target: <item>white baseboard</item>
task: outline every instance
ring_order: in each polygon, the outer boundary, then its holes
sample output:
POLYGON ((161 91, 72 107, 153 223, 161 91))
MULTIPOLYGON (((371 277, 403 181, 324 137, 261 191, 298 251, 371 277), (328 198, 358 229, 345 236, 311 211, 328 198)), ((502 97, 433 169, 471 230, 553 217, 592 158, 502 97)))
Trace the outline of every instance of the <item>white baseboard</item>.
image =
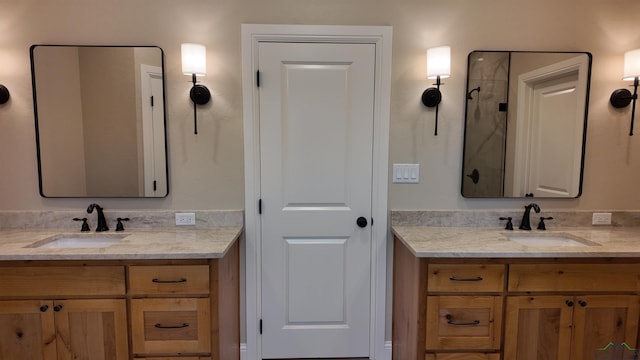
POLYGON ((245 343, 241 343, 240 346, 240 360, 247 360, 247 344, 245 343))
POLYGON ((384 356, 385 360, 392 360, 392 341, 385 341, 384 350, 384 356))
MULTIPOLYGON (((384 347, 384 360, 392 360, 392 342, 390 341, 386 341, 384 347)), ((240 346, 240 360, 247 360, 247 347, 246 343, 241 343, 240 346)))

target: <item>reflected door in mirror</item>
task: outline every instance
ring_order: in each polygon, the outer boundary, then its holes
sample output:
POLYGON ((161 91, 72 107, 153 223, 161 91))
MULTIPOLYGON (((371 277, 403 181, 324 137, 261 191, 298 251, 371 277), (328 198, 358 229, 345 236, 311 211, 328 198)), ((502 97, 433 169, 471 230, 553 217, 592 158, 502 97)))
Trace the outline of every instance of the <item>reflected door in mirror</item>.
POLYGON ((33 45, 31 49, 32 70, 41 195, 47 197, 162 197, 168 194, 167 175, 164 96, 163 53, 159 47, 33 45))
POLYGON ((537 197, 574 198, 580 195, 582 174, 591 55, 587 53, 527 52, 499 51, 474 51, 469 55, 462 188, 462 196, 488 198, 533 196, 537 197), (477 171, 476 181, 472 181, 467 174, 477 171))

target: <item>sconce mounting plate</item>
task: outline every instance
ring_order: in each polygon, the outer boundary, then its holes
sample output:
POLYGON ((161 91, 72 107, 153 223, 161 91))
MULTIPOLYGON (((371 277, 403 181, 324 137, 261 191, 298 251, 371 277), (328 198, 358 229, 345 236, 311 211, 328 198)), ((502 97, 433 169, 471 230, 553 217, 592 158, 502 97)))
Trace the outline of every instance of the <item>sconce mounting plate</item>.
POLYGON ((610 101, 611 105, 616 108, 623 108, 629 105, 632 101, 633 97, 630 91, 626 89, 617 89, 611 94, 610 101))
POLYGON ((3 104, 7 103, 10 97, 10 94, 8 90, 4 85, 0 85, 0 104, 3 104))
POLYGON ((424 105, 428 107, 434 107, 440 103, 442 98, 442 95, 439 89, 432 87, 427 89, 423 92, 423 93, 421 98, 424 105))
POLYGON ((190 93, 190 97, 192 101, 196 104, 201 105, 208 103, 211 97, 211 96, 210 92, 206 86, 200 84, 196 84, 191 88, 190 93))

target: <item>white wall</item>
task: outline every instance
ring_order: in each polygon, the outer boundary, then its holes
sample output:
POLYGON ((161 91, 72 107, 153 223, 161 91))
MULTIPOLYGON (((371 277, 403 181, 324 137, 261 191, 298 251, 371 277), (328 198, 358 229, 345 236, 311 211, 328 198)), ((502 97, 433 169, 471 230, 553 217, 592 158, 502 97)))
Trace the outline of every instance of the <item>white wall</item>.
POLYGON ((468 200, 459 196, 465 93, 466 57, 471 50, 487 49, 591 51, 594 55, 584 192, 582 198, 575 200, 539 201, 543 208, 583 209, 639 209, 640 192, 635 189, 640 174, 640 137, 627 137, 629 110, 616 111, 607 104, 612 90, 628 85, 620 80, 623 52, 640 46, 640 28, 632 15, 640 10, 640 2, 633 0, 541 0, 535 1, 513 0, 200 0, 178 1, 165 0, 109 1, 100 0, 0 1, 0 82, 8 87, 12 95, 10 102, 0 107, 0 210, 57 209, 83 209, 90 201, 81 199, 42 199, 38 194, 37 172, 28 48, 33 43, 158 45, 166 51, 167 111, 169 131, 170 195, 165 199, 102 199, 101 204, 109 209, 242 209, 243 200, 240 33, 240 23, 392 25, 394 29, 393 69, 392 73, 391 162, 420 162, 422 171, 420 185, 391 185, 389 205, 393 208, 449 209, 517 208, 522 200, 468 200), (212 102, 199 112, 199 135, 193 135, 192 123, 193 115, 188 95, 190 84, 180 69, 180 42, 198 42, 207 45, 209 75, 202 80, 212 91, 212 102), (452 75, 442 88, 444 96, 440 109, 440 136, 433 137, 433 111, 422 107, 419 96, 432 82, 425 79, 425 48, 444 44, 452 46, 452 75))

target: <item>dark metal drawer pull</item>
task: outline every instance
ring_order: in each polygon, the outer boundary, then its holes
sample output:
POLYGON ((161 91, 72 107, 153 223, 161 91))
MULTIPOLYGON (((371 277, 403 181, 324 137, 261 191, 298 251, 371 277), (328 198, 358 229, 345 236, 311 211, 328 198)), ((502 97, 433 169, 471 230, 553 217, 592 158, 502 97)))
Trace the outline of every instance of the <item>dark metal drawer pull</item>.
POLYGON ((189 327, 189 325, 188 323, 184 323, 180 325, 163 325, 158 323, 154 325, 156 328, 163 329, 177 329, 189 327))
POLYGON ((461 321, 454 321, 452 315, 448 314, 447 316, 446 314, 447 323, 452 325, 459 326, 475 326, 480 324, 480 320, 474 320, 469 322, 461 321))
POLYGON ((152 282, 157 283, 183 283, 187 282, 187 280, 186 278, 182 278, 177 280, 161 280, 157 278, 152 279, 152 282))
POLYGON ((482 281, 483 279, 483 278, 479 276, 474 278, 459 278, 455 276, 450 276, 449 280, 450 279, 452 281, 482 281))

